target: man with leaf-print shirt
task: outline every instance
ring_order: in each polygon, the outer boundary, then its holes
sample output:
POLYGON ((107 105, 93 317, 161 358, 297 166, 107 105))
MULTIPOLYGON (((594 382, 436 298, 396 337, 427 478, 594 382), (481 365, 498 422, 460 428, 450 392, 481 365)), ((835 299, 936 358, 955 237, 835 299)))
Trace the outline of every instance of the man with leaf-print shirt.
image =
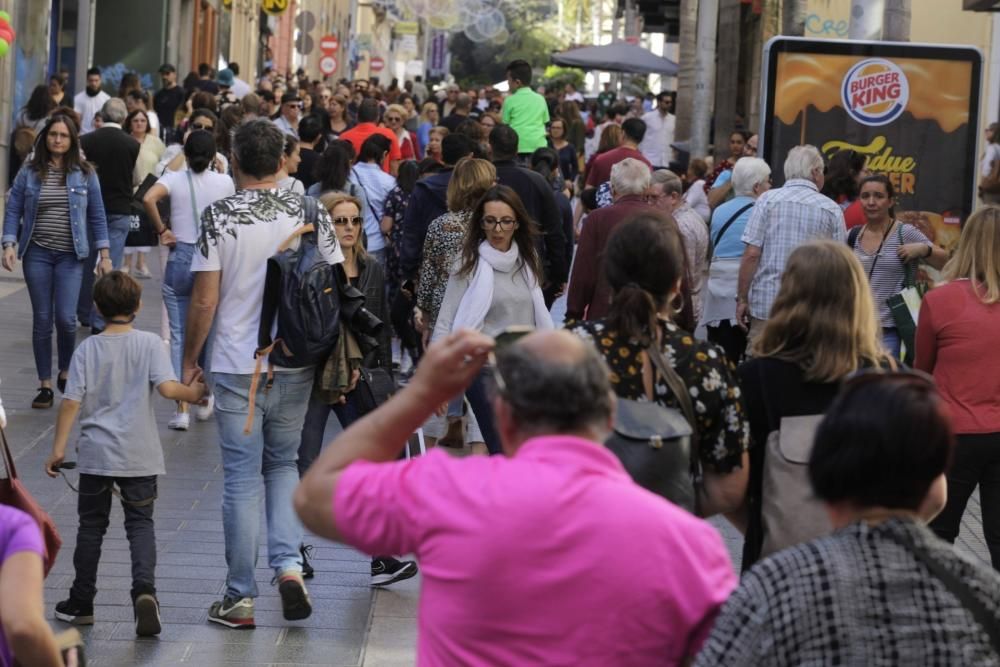
MULTIPOLYGON (((235 195, 218 200, 202 213, 202 232, 192 264, 195 279, 185 340, 183 371, 185 383, 198 375, 197 360, 215 320, 215 337, 209 363, 215 395, 215 413, 220 435, 224 473, 223 515, 228 573, 225 597, 211 606, 207 620, 232 628, 254 627, 255 570, 260 522, 260 482, 262 476, 266 492, 268 558, 281 594, 284 617, 289 620, 307 618, 312 608, 302 580, 301 542, 302 528, 292 508, 292 493, 298 481, 296 460, 304 417, 313 382, 313 368, 274 368, 274 379, 253 384, 258 333, 268 257, 304 223, 303 197, 278 187, 275 175, 284 167, 284 137, 278 128, 261 118, 238 126, 234 138, 232 166, 239 188, 235 195), (253 399, 253 419, 247 424, 253 399)), ((328 213, 319 205, 316 223, 317 245, 322 260, 334 265, 344 260, 328 213)))

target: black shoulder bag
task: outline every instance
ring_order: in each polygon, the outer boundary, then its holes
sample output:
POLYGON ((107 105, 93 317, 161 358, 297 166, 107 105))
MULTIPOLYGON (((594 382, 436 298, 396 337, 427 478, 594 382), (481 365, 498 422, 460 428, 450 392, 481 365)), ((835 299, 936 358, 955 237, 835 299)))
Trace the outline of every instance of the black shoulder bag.
POLYGON ((636 483, 697 515, 701 506, 702 471, 698 454, 698 432, 694 409, 687 389, 683 381, 655 346, 651 344, 646 351, 655 370, 664 380, 680 404, 680 410, 665 407, 654 402, 618 398, 614 430, 604 445, 617 456, 636 483))

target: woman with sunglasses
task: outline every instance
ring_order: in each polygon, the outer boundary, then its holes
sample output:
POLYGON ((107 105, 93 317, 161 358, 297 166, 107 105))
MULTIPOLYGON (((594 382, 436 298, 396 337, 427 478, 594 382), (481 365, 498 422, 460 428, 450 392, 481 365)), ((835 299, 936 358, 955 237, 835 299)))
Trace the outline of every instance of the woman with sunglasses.
POLYGON ((760 559, 766 528, 762 514, 763 470, 769 435, 780 431, 782 418, 825 414, 846 377, 863 368, 895 367, 881 343, 881 333, 871 292, 860 264, 846 244, 833 241, 814 241, 799 246, 791 253, 782 278, 778 294, 763 332, 750 351, 753 358, 739 367, 738 374, 750 424, 750 478, 744 515, 745 539, 742 562, 744 571, 760 559))
MULTIPOLYGON (((187 168, 179 171, 166 171, 144 196, 143 206, 163 246, 170 248, 161 289, 170 332, 171 359, 176 375, 181 378, 181 366, 185 329, 194 280, 190 267, 195 251, 195 244, 201 236, 201 213, 216 201, 235 193, 234 181, 227 175, 214 172, 209 168, 217 154, 215 139, 211 133, 199 129, 188 133, 183 148, 187 168), (165 226, 156 204, 167 197, 170 203, 170 227, 165 226)), ((168 422, 169 429, 186 431, 191 426, 187 403, 178 402, 174 416, 168 422)), ((204 422, 212 413, 211 401, 209 405, 196 407, 196 417, 204 422)))
POLYGON ((670 364, 689 390, 697 416, 698 447, 695 453, 705 472, 701 508, 703 517, 733 511, 742 503, 747 484, 748 468, 747 449, 749 442, 745 412, 732 369, 721 348, 698 340, 676 324, 686 263, 682 236, 672 218, 659 212, 634 214, 621 223, 609 238, 604 255, 604 270, 612 292, 610 309, 606 318, 569 323, 568 329, 593 344, 602 353, 610 368, 612 386, 618 397, 635 400, 650 400, 669 408, 680 409, 680 404, 665 382, 658 378, 648 351, 653 345, 670 364))
POLYGON ((1000 614, 1000 575, 937 539, 924 525, 944 506, 946 493, 945 473, 954 441, 944 402, 929 379, 917 374, 867 372, 848 380, 820 423, 808 464, 808 475, 814 495, 823 503, 835 532, 776 553, 746 572, 714 623, 714 627, 694 663, 697 667, 823 665, 996 665, 996 640, 991 637, 1000 614))
POLYGON ((418 156, 418 141, 415 133, 409 132, 404 126, 407 116, 406 110, 402 105, 396 104, 391 104, 387 108, 383 116, 385 126, 395 134, 402 154, 402 160, 416 160, 418 156))
MULTIPOLYGON (((211 110, 199 108, 193 111, 184 128, 181 143, 175 143, 168 146, 162 155, 153 173, 157 175, 162 175, 167 171, 177 171, 186 169, 185 155, 183 147, 191 133, 200 130, 210 133, 215 139, 218 148, 219 142, 218 137, 221 130, 219 119, 211 110)), ((209 167, 212 171, 223 174, 229 174, 229 163, 228 158, 217 150, 215 157, 209 167)))
POLYGON ((432 101, 428 101, 422 105, 417 130, 417 134, 421 157, 429 157, 428 148, 430 141, 430 134, 431 130, 439 125, 440 119, 439 110, 436 102, 432 101))
MULTIPOLYGON (((539 329, 552 329, 553 324, 540 286, 543 280, 541 260, 537 251, 537 223, 530 219, 518 195, 508 186, 492 186, 479 200, 472 215, 462 246, 461 254, 448 280, 431 339, 436 340, 460 329, 471 328, 492 336, 512 326, 527 326, 539 329)), ((490 453, 499 454, 501 449, 486 388, 486 376, 482 372, 466 392, 490 453)))
POLYGON ((55 399, 52 389, 52 331, 55 326, 58 355, 58 388, 64 390, 76 337, 76 305, 91 243, 99 249, 98 274, 112 271, 107 223, 96 171, 82 156, 75 123, 65 116, 55 115, 49 118, 35 143, 33 156, 19 171, 10 190, 4 216, 2 239, 2 265, 8 271, 13 271, 18 258, 23 261, 23 272, 32 307, 32 344, 40 388, 32 404, 33 409, 51 408, 55 399))
POLYGON ((916 368, 932 374, 952 417, 957 439, 953 461, 948 473, 948 503, 930 527, 943 539, 953 543, 958 535, 967 501, 977 486, 980 490, 983 530, 994 568, 1000 570, 1000 374, 993 369, 996 341, 1000 333, 1000 207, 986 206, 973 213, 964 224, 958 247, 943 273, 947 283, 928 292, 922 302, 916 337, 916 368))
MULTIPOLYGON (((329 192, 319 198, 320 204, 329 211, 344 259, 334 270, 342 286, 351 286, 364 294, 364 307, 384 324, 376 340, 354 328, 342 317, 341 339, 331 356, 324 364, 318 365, 313 389, 304 421, 297 462, 301 478, 322 450, 324 432, 331 410, 345 430, 361 416, 356 391, 361 368, 383 368, 391 374, 392 356, 389 335, 389 317, 384 288, 384 274, 380 264, 367 254, 361 242, 364 224, 361 208, 362 202, 348 194, 329 192)), ((400 561, 390 556, 377 556, 371 560, 371 584, 380 586, 412 577, 417 571, 416 563, 409 561, 400 561)), ((311 547, 301 546, 306 576, 312 576, 312 569, 307 560, 311 547)))

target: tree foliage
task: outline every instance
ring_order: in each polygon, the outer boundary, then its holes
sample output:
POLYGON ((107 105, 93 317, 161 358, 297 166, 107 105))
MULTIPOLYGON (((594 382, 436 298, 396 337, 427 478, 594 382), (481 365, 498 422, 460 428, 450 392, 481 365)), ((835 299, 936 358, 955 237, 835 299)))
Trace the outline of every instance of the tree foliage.
POLYGON ((455 34, 450 38, 449 47, 451 55, 451 72, 461 85, 488 85, 504 80, 506 64, 515 59, 527 60, 535 69, 542 69, 551 64, 551 53, 563 46, 554 39, 550 24, 555 15, 555 7, 551 0, 523 0, 516 3, 504 3, 501 7, 507 21, 508 39, 503 45, 490 42, 474 42, 461 32, 455 34))

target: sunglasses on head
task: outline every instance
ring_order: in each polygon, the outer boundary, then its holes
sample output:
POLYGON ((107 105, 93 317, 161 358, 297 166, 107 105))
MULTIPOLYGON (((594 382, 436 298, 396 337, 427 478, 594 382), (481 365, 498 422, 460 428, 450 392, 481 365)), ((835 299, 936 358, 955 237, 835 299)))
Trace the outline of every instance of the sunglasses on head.
POLYGON ((494 338, 495 345, 494 350, 489 353, 489 363, 493 370, 493 379, 495 383, 497 391, 502 395, 506 393, 506 384, 499 370, 497 363, 497 354, 501 354, 524 337, 534 332, 534 327, 523 325, 515 325, 505 329, 497 334, 494 338))
POLYGON ((349 223, 355 226, 360 226, 363 222, 363 218, 360 216, 353 216, 349 217, 345 216, 341 216, 333 218, 333 223, 338 226, 345 226, 349 223))

